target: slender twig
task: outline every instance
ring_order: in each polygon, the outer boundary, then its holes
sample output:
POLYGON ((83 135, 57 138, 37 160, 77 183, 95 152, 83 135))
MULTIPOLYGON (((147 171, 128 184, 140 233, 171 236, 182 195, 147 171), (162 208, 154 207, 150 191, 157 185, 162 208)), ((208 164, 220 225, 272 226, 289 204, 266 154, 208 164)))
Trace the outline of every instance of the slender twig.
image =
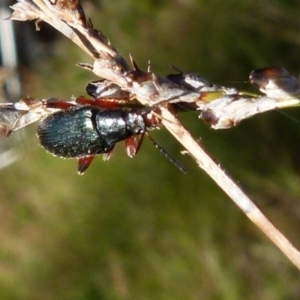
POLYGON ((218 185, 238 206, 255 225, 263 231, 266 236, 287 256, 296 267, 300 270, 300 253, 276 227, 270 222, 253 202, 242 190, 222 169, 220 165, 216 164, 210 156, 205 152, 201 146, 190 134, 170 111, 162 108, 163 123, 168 130, 188 151, 190 155, 194 158, 197 163, 218 185))

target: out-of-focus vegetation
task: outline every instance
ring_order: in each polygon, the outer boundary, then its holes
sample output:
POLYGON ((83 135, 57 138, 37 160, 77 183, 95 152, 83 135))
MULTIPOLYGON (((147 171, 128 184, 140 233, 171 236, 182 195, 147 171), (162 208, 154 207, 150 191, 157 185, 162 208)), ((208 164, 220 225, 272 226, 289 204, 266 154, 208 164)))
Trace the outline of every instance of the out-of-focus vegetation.
MULTIPOLYGON (((153 132, 153 137, 186 166, 189 174, 183 175, 159 153, 146 139, 138 156, 129 160, 120 144, 109 162, 104 162, 98 157, 83 177, 76 174, 76 161, 63 160, 50 156, 38 146, 34 125, 18 145, 20 158, 15 164, 0 172, 0 299, 62 299, 66 300, 121 299, 225 299, 300 299, 299 272, 246 218, 238 209, 194 163, 189 157, 180 155, 181 148, 165 130, 153 132)), ((197 71, 208 80, 243 90, 253 90, 246 81, 251 70, 271 65, 279 65, 298 75, 300 68, 300 40, 299 1, 173 0, 157 1, 147 0, 95 1, 83 3, 96 28, 100 28, 125 58, 130 52, 140 65, 146 69, 147 60, 151 59, 153 71, 162 75, 173 72, 169 66, 173 64, 186 71, 197 71)), ((245 121, 236 128, 224 131, 213 131, 199 121, 196 114, 186 113, 180 117, 193 134, 200 139, 211 153, 245 189, 266 214, 299 248, 300 206, 300 111, 296 108, 285 112, 298 122, 275 111, 245 121)), ((62 37, 58 42, 50 46, 53 54, 22 70, 25 94, 37 97, 84 95, 87 82, 96 77, 74 66, 78 62, 90 62, 90 58, 62 37)))

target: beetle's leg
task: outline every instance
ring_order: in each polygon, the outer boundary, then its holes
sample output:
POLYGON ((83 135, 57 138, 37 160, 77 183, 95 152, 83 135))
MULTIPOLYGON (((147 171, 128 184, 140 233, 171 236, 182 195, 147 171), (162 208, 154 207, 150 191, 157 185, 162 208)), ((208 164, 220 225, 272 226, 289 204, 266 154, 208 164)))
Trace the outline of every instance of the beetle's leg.
POLYGON ((135 156, 137 151, 136 152, 137 146, 137 141, 136 136, 134 136, 127 138, 125 141, 125 149, 128 156, 131 157, 135 156))
POLYGON ((113 148, 111 151, 104 153, 103 154, 103 160, 105 161, 109 160, 113 153, 113 148))
POLYGON ((67 109, 74 106, 76 105, 73 103, 68 102, 61 100, 48 100, 45 104, 47 108, 52 108, 63 109, 67 109))
POLYGON ((83 157, 78 160, 78 170, 77 170, 79 175, 83 175, 84 173, 90 165, 94 158, 94 154, 93 156, 87 156, 83 157))
POLYGON ((76 103, 83 105, 95 106, 103 108, 117 108, 121 106, 121 104, 128 103, 128 101, 118 99, 102 98, 92 99, 86 98, 83 96, 81 96, 76 98, 76 103))
POLYGON ((94 106, 96 105, 96 103, 94 99, 90 99, 83 96, 79 96, 81 97, 76 97, 76 103, 77 103, 81 105, 85 105, 94 106))
POLYGON ((135 154, 137 154, 140 149, 140 148, 142 144, 145 133, 144 131, 139 137, 139 139, 136 147, 135 154))
POLYGON ((138 152, 141 146, 145 133, 142 133, 142 134, 138 136, 134 136, 130 137, 125 140, 125 146, 126 152, 129 157, 134 157, 138 152))

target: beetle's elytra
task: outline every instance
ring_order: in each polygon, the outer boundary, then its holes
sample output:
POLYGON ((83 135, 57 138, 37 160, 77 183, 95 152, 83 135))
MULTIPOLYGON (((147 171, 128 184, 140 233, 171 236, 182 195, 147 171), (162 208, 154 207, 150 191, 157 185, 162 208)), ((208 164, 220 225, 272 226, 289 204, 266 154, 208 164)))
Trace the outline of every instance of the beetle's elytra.
POLYGON ((95 155, 100 154, 104 154, 105 159, 109 158, 116 143, 125 140, 127 154, 132 157, 138 152, 144 136, 148 129, 156 128, 160 123, 160 119, 154 114, 152 109, 144 108, 138 109, 122 107, 108 108, 104 108, 105 103, 83 98, 77 98, 78 104, 61 101, 49 101, 46 107, 56 108, 60 110, 50 114, 40 121, 37 134, 41 145, 44 148, 50 153, 61 158, 72 158, 79 159, 78 167, 78 171, 81 175, 88 168, 95 155))
POLYGON ((110 152, 116 143, 132 136, 144 133, 146 129, 145 123, 142 116, 135 111, 120 109, 106 110, 89 107, 79 107, 75 106, 51 114, 41 121, 38 127, 38 137, 42 146, 50 153, 56 156, 66 158, 80 158, 89 155, 93 155, 110 152))

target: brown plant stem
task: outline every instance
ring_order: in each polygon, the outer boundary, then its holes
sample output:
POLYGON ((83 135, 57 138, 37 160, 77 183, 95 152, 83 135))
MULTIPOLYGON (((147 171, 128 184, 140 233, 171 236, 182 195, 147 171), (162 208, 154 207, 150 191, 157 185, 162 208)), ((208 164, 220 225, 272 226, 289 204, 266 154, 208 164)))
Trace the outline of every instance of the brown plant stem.
POLYGON ((199 166, 199 167, 203 169, 244 213, 252 221, 289 259, 300 271, 300 253, 278 229, 273 225, 253 202, 242 190, 222 169, 220 165, 216 164, 210 156, 205 152, 201 146, 182 125, 178 119, 166 108, 162 108, 163 124, 168 130, 184 147, 195 160, 199 166))

